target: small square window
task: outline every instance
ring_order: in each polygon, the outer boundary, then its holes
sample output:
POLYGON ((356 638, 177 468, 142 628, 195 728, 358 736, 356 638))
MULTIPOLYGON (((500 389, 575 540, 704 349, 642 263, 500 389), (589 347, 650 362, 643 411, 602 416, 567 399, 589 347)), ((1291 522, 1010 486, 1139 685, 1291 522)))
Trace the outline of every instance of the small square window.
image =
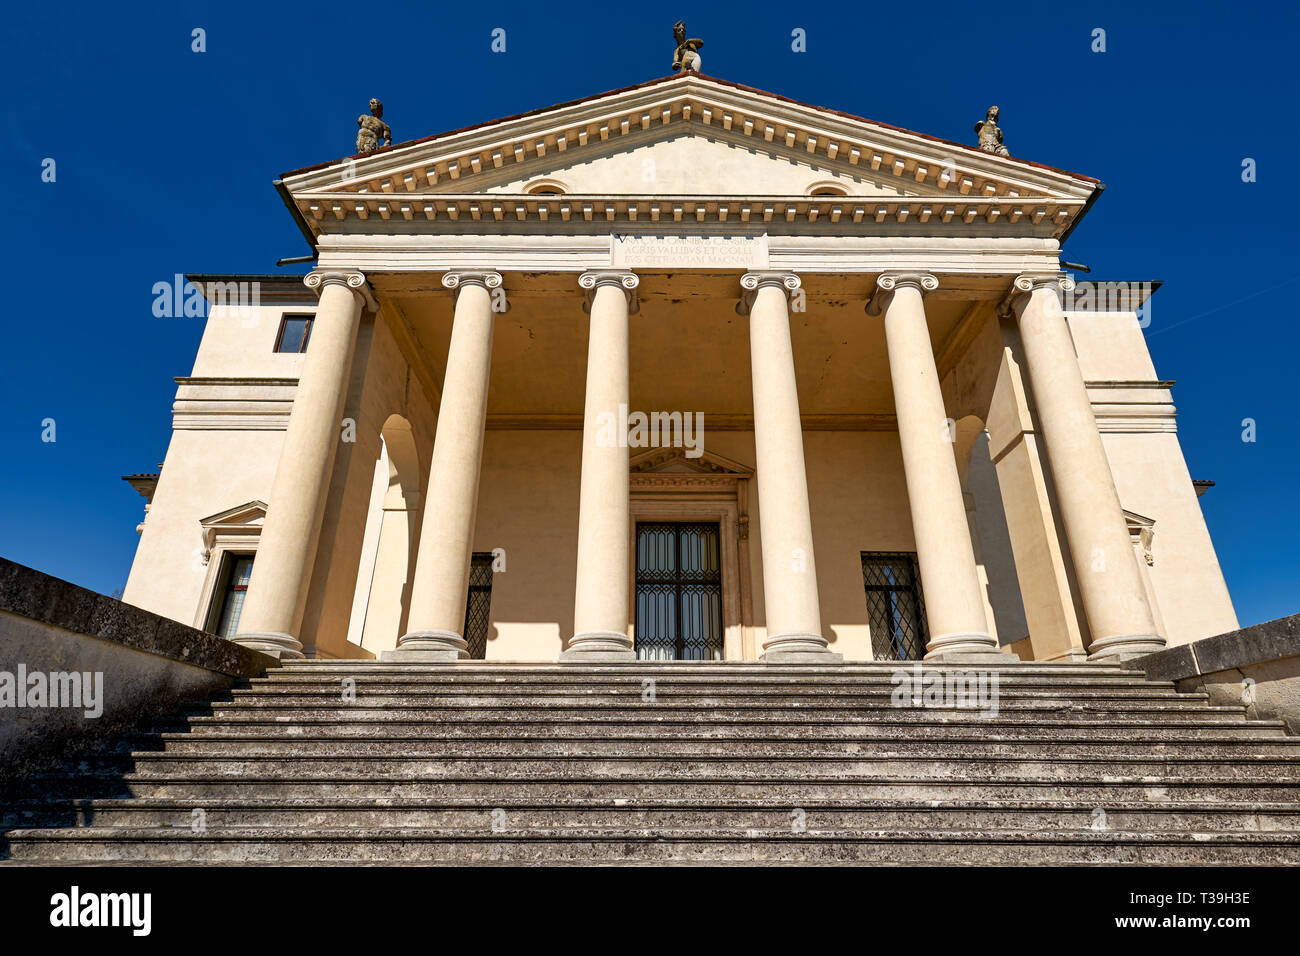
POLYGON ((279 353, 301 353, 306 351, 310 337, 313 320, 313 315, 306 315, 286 314, 283 318, 277 342, 275 351, 279 353))

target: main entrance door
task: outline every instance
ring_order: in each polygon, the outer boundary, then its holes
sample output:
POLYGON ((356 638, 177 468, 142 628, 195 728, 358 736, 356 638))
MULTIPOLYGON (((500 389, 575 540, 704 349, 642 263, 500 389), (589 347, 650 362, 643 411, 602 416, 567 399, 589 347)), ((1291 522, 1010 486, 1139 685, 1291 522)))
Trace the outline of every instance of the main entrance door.
POLYGON ((638 659, 657 661, 684 660, 693 661, 723 659, 722 588, 719 525, 715 523, 648 522, 636 524, 636 601, 635 644, 638 659))

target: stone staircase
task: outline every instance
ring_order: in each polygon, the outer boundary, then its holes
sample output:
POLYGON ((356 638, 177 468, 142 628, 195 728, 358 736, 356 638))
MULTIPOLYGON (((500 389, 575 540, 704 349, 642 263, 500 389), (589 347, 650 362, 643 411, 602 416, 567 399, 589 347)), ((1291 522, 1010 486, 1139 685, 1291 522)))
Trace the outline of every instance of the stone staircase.
MULTIPOLYGON (((998 666, 998 710, 892 705, 896 665, 881 662, 830 667, 747 664, 546 665, 473 663, 456 665, 299 660, 251 681, 102 755, 25 782, 0 805, 0 860, 16 863, 478 863, 647 862, 1300 864, 1300 738, 1286 737, 1280 722, 1246 720, 1242 707, 1223 707, 1114 666, 1032 664, 998 666)), ((924 665, 926 675, 954 668, 924 665)))

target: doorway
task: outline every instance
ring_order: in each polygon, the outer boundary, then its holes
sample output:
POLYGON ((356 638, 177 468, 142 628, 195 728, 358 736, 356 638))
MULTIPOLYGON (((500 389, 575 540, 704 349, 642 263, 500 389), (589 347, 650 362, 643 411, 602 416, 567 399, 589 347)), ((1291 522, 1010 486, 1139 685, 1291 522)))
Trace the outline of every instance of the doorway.
POLYGON ((721 661, 724 655, 722 593, 721 541, 718 523, 688 522, 638 522, 636 526, 635 627, 635 646, 638 659, 650 661, 721 661))

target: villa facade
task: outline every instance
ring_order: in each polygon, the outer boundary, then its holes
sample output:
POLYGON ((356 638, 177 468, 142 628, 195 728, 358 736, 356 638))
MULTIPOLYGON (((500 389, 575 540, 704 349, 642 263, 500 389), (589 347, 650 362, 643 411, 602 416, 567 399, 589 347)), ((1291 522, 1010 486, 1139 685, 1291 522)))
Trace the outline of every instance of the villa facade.
POLYGON ((159 472, 127 476, 149 502, 124 601, 281 657, 455 661, 770 660, 1113 661, 1236 629, 1237 621, 1180 447, 1170 385, 1155 371, 1141 331, 1154 282, 1095 282, 1063 266, 1060 246, 1102 191, 1096 179, 797 102, 701 74, 685 74, 284 174, 281 193, 318 255, 307 275, 190 275, 211 306, 192 373, 178 380, 171 441, 159 472))

